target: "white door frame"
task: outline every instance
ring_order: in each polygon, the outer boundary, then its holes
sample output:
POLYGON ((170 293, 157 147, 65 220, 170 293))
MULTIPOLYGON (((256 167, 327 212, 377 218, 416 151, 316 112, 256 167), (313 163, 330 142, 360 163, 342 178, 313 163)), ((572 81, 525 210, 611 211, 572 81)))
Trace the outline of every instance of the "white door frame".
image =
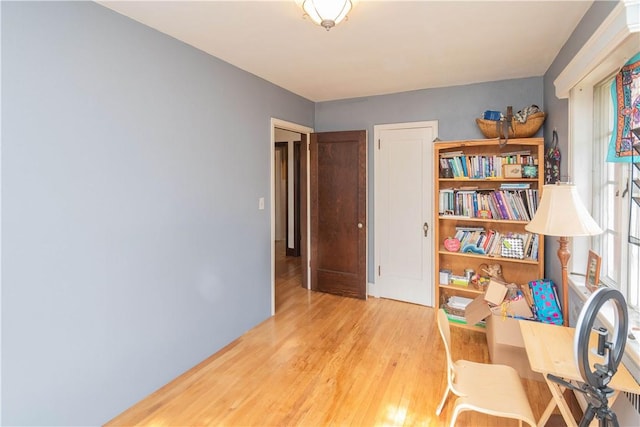
MULTIPOLYGON (((382 232, 380 229, 381 225, 378 217, 375 212, 380 212, 380 208, 378 204, 382 197, 378 192, 380 187, 379 183, 380 177, 378 174, 380 170, 379 164, 380 160, 379 150, 376 149, 382 131, 389 130, 404 129, 427 128, 433 128, 435 137, 438 138, 438 120, 426 121, 388 124, 374 125, 374 258, 375 265, 379 265, 381 253, 380 238, 382 232)), ((379 291, 376 287, 375 282, 375 272, 373 273, 374 281, 368 283, 369 291, 369 295, 379 298, 379 291)), ((432 213, 430 219, 430 224, 433 224, 434 218, 432 213)), ((435 284, 432 298, 435 299, 435 284)), ((426 196, 433 198, 433 194, 430 193, 426 196)))
MULTIPOLYGON (((271 261, 270 265, 271 291, 271 315, 275 315, 275 248, 274 244, 275 236, 275 169, 274 165, 275 147, 275 129, 278 128, 307 135, 307 145, 310 140, 310 134, 314 132, 312 128, 275 118, 271 118, 271 129, 269 165, 270 175, 270 194, 269 198, 270 214, 270 233, 271 261)), ((307 197, 307 250, 306 252, 308 257, 310 254, 309 241, 309 227, 308 225, 310 220, 309 197, 307 197)), ((307 174, 300 182, 307 187, 307 194, 309 194, 309 168, 307 167, 307 174)), ((309 271, 309 259, 306 260, 307 269, 301 273, 307 274, 307 283, 310 284, 309 271)), ((305 149, 301 154, 307 157, 307 165, 309 164, 309 151, 305 149)))

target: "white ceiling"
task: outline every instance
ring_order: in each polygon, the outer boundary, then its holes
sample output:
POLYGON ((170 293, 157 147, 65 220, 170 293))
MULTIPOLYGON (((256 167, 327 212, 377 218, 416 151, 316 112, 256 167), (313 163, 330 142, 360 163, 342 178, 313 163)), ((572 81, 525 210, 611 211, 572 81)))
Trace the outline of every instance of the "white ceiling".
POLYGON ((108 1, 99 3, 308 99, 315 102, 525 77, 542 76, 593 1, 358 1, 347 20, 328 32, 307 19, 294 1, 139 1, 108 1))

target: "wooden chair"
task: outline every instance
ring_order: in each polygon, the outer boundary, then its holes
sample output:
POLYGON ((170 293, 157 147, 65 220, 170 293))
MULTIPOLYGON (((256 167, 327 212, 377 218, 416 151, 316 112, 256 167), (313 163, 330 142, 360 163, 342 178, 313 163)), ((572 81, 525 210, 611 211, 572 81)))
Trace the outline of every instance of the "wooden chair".
POLYGON ((450 328, 447 316, 443 309, 438 309, 438 327, 443 340, 447 357, 447 386, 442 399, 436 411, 436 415, 440 415, 450 391, 457 396, 451 420, 450 426, 454 426, 458 415, 465 411, 475 411, 493 416, 517 419, 521 427, 523 421, 531 426, 535 427, 536 423, 521 380, 516 370, 510 366, 480 363, 464 360, 452 361, 450 341, 450 328))

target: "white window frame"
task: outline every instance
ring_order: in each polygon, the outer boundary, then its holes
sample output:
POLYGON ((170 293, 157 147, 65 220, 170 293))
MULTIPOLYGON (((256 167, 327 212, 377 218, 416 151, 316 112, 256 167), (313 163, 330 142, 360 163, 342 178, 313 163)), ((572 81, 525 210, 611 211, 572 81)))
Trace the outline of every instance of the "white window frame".
MULTIPOLYGON (((589 210, 592 206, 592 174, 593 154, 592 149, 593 131, 592 124, 594 86, 616 71, 635 53, 640 42, 640 0, 627 0, 619 3, 592 36, 559 75, 554 82, 557 98, 569 100, 569 127, 567 160, 568 158, 568 175, 575 184, 582 200, 589 210)), ((586 261, 590 244, 587 237, 572 239, 571 271, 586 271, 586 261)))

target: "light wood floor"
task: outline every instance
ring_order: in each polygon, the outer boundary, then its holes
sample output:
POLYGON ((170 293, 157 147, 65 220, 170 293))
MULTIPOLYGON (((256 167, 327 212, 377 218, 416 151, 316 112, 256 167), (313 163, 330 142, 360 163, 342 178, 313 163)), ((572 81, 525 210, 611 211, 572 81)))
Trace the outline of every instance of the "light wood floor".
MULTIPOLYGON (((436 325, 434 309, 390 300, 371 298, 365 301, 306 291, 300 287, 299 258, 287 258, 282 255, 277 260, 276 315, 257 326, 203 362, 110 421, 108 425, 190 426, 201 425, 256 426, 302 426, 351 425, 355 426, 448 425, 454 399, 450 398, 440 418, 434 414, 446 384, 444 350, 436 325)), ((489 362, 484 334, 456 328, 452 330, 453 358, 489 362)), ((524 380, 535 416, 539 417, 551 396, 545 383, 524 380)), ((458 426, 516 426, 517 422, 469 412, 460 416, 458 426)), ((500 379, 496 378, 495 388, 500 387, 500 379)), ((547 425, 563 425, 553 421, 547 425)))

